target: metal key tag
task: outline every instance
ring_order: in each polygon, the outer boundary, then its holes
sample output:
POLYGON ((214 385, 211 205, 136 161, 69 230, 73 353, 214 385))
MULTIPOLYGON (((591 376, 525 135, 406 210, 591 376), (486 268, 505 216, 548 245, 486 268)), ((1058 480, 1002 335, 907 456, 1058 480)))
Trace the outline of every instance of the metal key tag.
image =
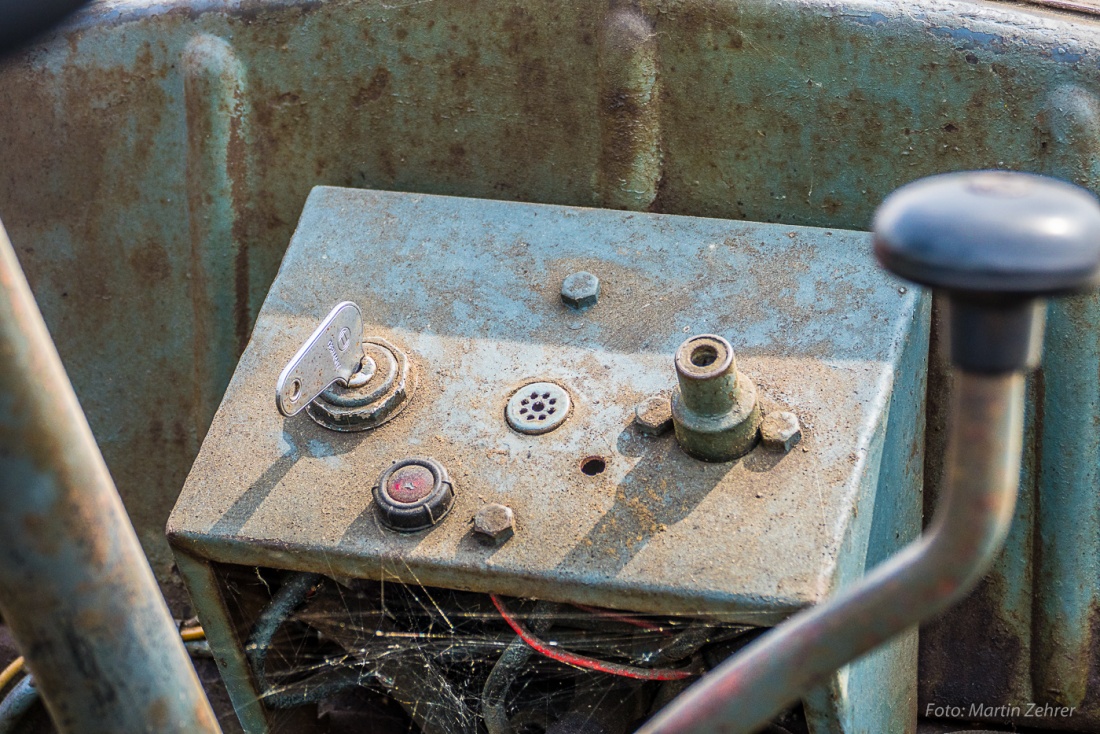
POLYGON ((363 319, 359 307, 354 303, 346 301, 336 305, 312 335, 293 357, 279 376, 276 388, 276 407, 285 416, 293 416, 336 382, 347 384, 348 379, 359 369, 365 355, 362 345, 363 319))

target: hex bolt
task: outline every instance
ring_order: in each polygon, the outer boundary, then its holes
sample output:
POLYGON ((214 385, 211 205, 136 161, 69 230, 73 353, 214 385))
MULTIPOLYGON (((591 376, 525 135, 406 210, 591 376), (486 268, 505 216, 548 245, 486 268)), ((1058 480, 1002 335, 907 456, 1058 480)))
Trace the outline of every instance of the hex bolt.
POLYGON ((698 335, 688 339, 678 348, 674 360, 679 389, 672 397, 672 415, 677 441, 686 453, 701 460, 715 462, 731 461, 749 452, 756 443, 762 416, 756 397, 756 389, 752 381, 737 371, 732 346, 724 338, 714 335, 698 335))
POLYGON ((514 533, 514 514, 511 508, 505 505, 494 503, 484 505, 477 513, 473 520, 475 532, 489 540, 499 543, 508 540, 514 533))
POLYGON ((635 411, 635 424, 639 432, 646 435, 657 436, 662 435, 672 428, 672 411, 670 398, 662 396, 656 396, 636 406, 635 411))
POLYGON ((786 453, 801 440, 802 435, 799 420, 795 414, 785 411, 767 413, 760 427, 760 433, 763 446, 768 450, 786 453))
POLYGON ((599 296, 600 286, 599 279, 594 275, 584 271, 569 274, 563 281, 561 291, 561 299, 564 304, 576 310, 584 310, 596 305, 599 296))

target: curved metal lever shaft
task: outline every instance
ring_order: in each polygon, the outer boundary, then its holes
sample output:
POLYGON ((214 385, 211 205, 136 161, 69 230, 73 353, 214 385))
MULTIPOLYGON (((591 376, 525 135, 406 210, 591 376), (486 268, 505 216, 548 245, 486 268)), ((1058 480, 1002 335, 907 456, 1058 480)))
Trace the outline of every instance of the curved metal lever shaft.
POLYGON ((946 487, 928 532, 833 599, 793 617, 708 674, 643 727, 638 734, 680 734, 710 732, 746 734, 757 729, 815 685, 824 681, 832 672, 921 621, 949 608, 982 578, 1002 546, 1010 525, 1017 495, 1023 428, 1025 376, 1019 372, 991 375, 958 372, 952 407, 952 429, 948 446, 946 487))

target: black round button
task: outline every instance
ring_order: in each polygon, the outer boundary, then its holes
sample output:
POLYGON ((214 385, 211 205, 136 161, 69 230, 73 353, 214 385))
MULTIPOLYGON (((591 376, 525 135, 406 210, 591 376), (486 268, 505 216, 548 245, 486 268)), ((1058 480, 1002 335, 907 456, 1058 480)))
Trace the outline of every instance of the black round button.
POLYGON ((454 499, 453 486, 444 467, 436 461, 426 458, 409 458, 395 463, 384 471, 372 491, 380 519, 387 527, 404 532, 414 532, 428 528, 442 520, 451 509, 454 499))
POLYGON ((873 226, 875 254, 883 266, 902 278, 931 287, 980 294, 1043 296, 1078 291, 1100 284, 1100 202, 1087 190, 1049 177, 1005 171, 980 171, 931 176, 902 187, 887 197, 876 213, 873 226))

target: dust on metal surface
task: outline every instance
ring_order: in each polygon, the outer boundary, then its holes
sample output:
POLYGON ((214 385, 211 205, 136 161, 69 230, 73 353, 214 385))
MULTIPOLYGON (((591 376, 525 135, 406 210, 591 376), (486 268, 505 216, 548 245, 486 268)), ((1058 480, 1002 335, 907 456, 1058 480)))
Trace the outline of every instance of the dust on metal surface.
MULTIPOLYGON (((733 3, 722 0, 653 0, 627 12, 574 2, 383 3, 354 0, 222 4, 111 0, 95 3, 66 27, 0 68, 0 94, 17 110, 0 135, 0 209, 143 545, 178 611, 189 604, 174 583, 162 528, 238 358, 309 189, 316 183, 372 187, 859 228, 885 193, 914 178, 939 171, 989 167, 1052 172, 1097 190, 1096 90, 1100 89, 1100 24, 1088 16, 1008 3, 952 2, 733 3)), ((972 609, 951 616, 958 628, 939 649, 945 659, 928 691, 997 701, 1030 700, 1033 496, 1026 486, 1009 552, 972 609)), ((1078 677, 1096 655, 1048 658, 1078 677)), ((1047 344, 1049 359, 1067 364, 1077 338, 1047 344)), ((1092 685, 1092 725, 1100 719, 1098 688, 1092 685)), ((1083 354, 1080 369, 1095 375, 1098 364, 1083 354)), ((1085 319, 1081 327, 1094 333, 1100 321, 1085 319)), ((1081 651, 1079 634, 1065 649, 1081 651)), ((1095 576, 1067 581, 1094 585, 1095 576)))
POLYGON ((1062 151, 1082 164, 1065 175, 1095 189, 1097 177, 1076 137, 1048 133, 1046 92, 1062 84, 1096 90, 1100 71, 1087 61, 1100 51, 1100 25, 1085 17, 1006 4, 945 2, 735 3, 722 0, 652 1, 628 11, 575 2, 381 3, 356 0, 225 4, 112 0, 92 4, 76 20, 0 68, 0 94, 19 112, 0 136, 0 208, 65 359, 95 368, 69 370, 161 583, 170 583, 171 560, 160 531, 223 392, 310 187, 319 183, 573 204, 588 204, 823 226, 862 227, 882 195, 912 178, 944 170, 989 167, 1043 171, 1046 156, 1062 151), (157 411, 134 412, 133 404, 157 404, 157 411))
POLYGON ((874 502, 878 472, 873 446, 881 446, 898 357, 906 343, 922 343, 925 300, 915 289, 904 293, 869 261, 867 236, 858 233, 318 187, 312 196, 242 361, 169 524, 175 544, 213 560, 294 568, 317 567, 421 583, 649 610, 734 613, 751 622, 769 623, 831 591, 839 569, 866 553, 865 542, 852 537, 858 506, 874 502), (407 410, 384 427, 356 436, 338 434, 301 419, 281 420, 266 403, 271 421, 257 420, 279 365, 328 309, 334 288, 363 306, 367 330, 402 344, 422 370, 423 384, 407 410), (646 396, 670 391, 676 379, 671 356, 689 332, 728 333, 738 350, 739 368, 756 382, 764 403, 796 411, 812 428, 798 450, 780 459, 761 452, 732 463, 706 464, 687 457, 670 437, 643 436, 632 427, 635 406, 646 396), (429 532, 399 536, 375 522, 369 486, 378 472, 412 448, 447 465, 456 488, 452 515, 429 532), (536 377, 558 381, 573 394, 573 416, 553 433, 526 437, 509 430, 503 409, 516 389, 536 377), (496 550, 472 539, 469 522, 484 503, 510 505, 526 531, 496 550), (583 266, 606 284, 600 306, 579 317, 557 298, 561 277, 583 266), (579 464, 594 455, 604 469, 590 475, 579 464))

